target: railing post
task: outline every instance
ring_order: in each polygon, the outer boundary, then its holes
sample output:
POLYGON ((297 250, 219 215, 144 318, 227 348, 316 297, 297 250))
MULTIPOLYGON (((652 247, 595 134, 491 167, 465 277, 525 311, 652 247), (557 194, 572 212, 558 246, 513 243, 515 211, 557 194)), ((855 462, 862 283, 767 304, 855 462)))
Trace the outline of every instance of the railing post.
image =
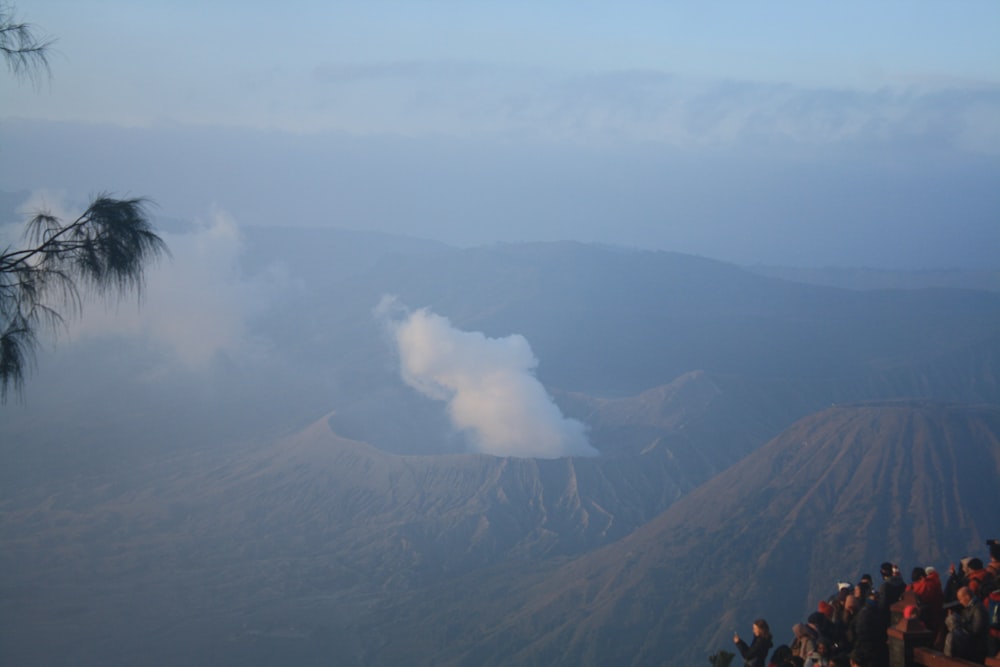
POLYGON ((911 600, 904 599, 893 605, 893 617, 900 619, 888 629, 889 661, 890 667, 914 667, 913 649, 918 646, 931 647, 935 636, 926 628, 916 615, 916 609, 911 600))

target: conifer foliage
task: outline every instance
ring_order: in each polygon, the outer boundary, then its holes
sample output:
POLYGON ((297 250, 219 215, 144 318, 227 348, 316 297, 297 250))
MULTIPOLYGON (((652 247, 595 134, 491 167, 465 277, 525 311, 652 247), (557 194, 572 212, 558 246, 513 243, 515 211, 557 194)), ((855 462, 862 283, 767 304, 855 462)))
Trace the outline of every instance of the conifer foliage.
POLYGON ((48 213, 38 213, 28 224, 26 232, 27 247, 22 249, 6 248, 0 257, 0 400, 6 400, 9 388, 20 388, 23 383, 24 373, 38 340, 37 334, 40 327, 61 323, 64 317, 51 305, 54 301, 78 311, 81 305, 80 288, 92 288, 100 294, 119 297, 131 292, 141 292, 146 265, 166 252, 166 244, 153 230, 149 220, 147 201, 137 198, 120 200, 103 195, 96 198, 82 215, 68 225, 48 213))
MULTIPOLYGON (((83 214, 69 224, 46 212, 37 213, 27 224, 24 248, 5 247, 0 254, 0 403, 5 402, 10 389, 22 388, 26 368, 32 360, 40 329, 65 321, 57 306, 69 307, 72 313, 81 308, 81 288, 92 288, 101 294, 119 298, 131 292, 141 293, 146 266, 167 252, 165 243, 153 230, 148 213, 149 202, 143 198, 117 199, 103 194, 95 198, 83 214)), ((0 3, 0 51, 13 75, 31 77, 39 70, 48 70, 47 51, 52 42, 38 38, 31 25, 16 21, 11 6, 0 3)))
POLYGON ((0 51, 9 69, 14 75, 32 78, 41 71, 48 72, 48 52, 53 40, 40 38, 31 24, 18 21, 11 6, 0 0, 0 51))

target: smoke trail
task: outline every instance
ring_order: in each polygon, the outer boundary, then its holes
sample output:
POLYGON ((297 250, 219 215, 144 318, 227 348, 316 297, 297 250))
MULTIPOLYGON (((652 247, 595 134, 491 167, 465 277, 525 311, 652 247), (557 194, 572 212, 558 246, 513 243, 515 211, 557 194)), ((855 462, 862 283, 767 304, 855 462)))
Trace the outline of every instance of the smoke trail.
POLYGON ((479 332, 467 332, 454 328, 448 319, 424 309, 411 312, 398 304, 394 297, 384 297, 375 312, 386 324, 398 352, 402 378, 412 387, 434 399, 446 402, 449 416, 454 426, 470 434, 478 451, 499 456, 554 458, 569 456, 592 456, 598 454, 588 443, 584 424, 578 421, 565 418, 532 372, 538 363, 526 339, 519 334, 500 338, 489 338, 479 332))

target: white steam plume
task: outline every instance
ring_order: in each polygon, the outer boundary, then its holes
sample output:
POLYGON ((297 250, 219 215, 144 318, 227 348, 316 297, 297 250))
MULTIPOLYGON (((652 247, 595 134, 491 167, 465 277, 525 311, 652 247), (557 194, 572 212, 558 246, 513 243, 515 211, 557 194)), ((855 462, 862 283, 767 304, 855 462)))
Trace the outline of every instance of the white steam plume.
POLYGON ((501 456, 555 458, 569 456, 594 456, 598 452, 589 445, 584 424, 576 420, 565 418, 532 372, 538 363, 526 339, 520 335, 511 335, 504 338, 489 338, 479 332, 462 331, 453 327, 448 319, 424 309, 410 312, 392 297, 385 296, 376 309, 376 313, 386 324, 399 355, 402 376, 405 382, 429 397, 446 402, 453 426, 470 434, 478 452, 501 456))

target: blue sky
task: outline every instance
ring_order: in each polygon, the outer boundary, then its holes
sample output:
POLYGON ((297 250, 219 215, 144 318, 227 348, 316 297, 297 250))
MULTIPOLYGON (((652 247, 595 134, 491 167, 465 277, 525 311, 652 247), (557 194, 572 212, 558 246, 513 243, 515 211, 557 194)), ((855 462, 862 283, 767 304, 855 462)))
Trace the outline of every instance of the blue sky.
POLYGON ((428 236, 459 244, 566 238, 677 250, 746 263, 870 265, 909 267, 969 266, 998 268, 986 248, 1000 245, 1000 124, 1000 3, 992 2, 304 2, 147 2, 50 0, 17 4, 15 13, 55 39, 51 78, 36 86, 0 76, 0 177, 9 191, 47 189, 75 196, 104 189, 150 194, 168 214, 186 218, 220 205, 244 224, 325 224, 428 236), (102 159, 83 168, 65 154, 68 145, 102 159), (292 199, 295 215, 278 217, 292 199), (268 182, 282 185, 267 199, 268 182))

